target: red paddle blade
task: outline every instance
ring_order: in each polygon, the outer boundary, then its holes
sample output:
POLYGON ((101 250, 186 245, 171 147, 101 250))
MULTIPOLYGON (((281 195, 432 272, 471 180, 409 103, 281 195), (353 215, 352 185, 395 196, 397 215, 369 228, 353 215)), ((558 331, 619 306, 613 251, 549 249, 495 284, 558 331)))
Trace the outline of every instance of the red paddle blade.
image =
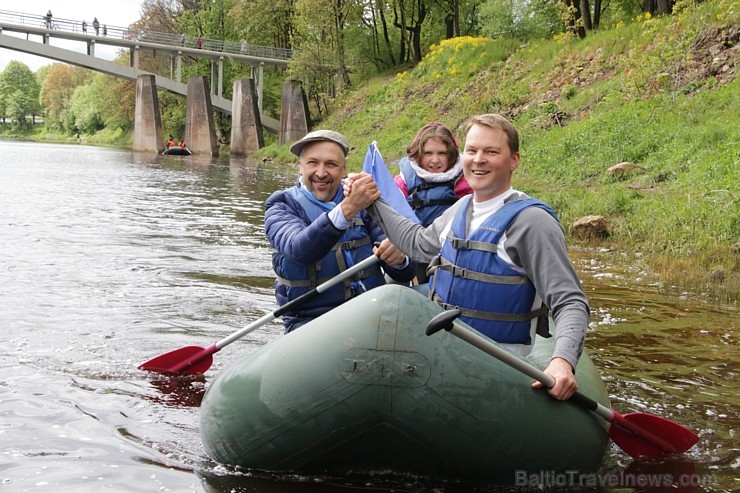
POLYGON ((641 457, 654 458, 673 453, 683 453, 697 443, 700 438, 694 432, 672 421, 658 416, 638 412, 622 415, 614 412, 614 418, 608 434, 618 446, 632 457, 641 457))
POLYGON ((173 373, 196 374, 202 374, 210 368, 213 362, 212 354, 215 352, 215 346, 204 348, 196 346, 187 346, 164 354, 154 358, 140 365, 139 369, 168 374, 173 373))

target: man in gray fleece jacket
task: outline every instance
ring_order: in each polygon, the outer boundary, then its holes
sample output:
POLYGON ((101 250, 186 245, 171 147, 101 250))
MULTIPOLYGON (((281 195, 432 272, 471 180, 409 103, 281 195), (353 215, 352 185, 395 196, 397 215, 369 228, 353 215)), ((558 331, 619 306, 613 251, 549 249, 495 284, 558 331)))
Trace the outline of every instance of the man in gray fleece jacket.
MULTIPOLYGON (((518 133, 510 122, 499 114, 485 114, 471 118, 466 127, 465 145, 461 158, 465 177, 475 194, 460 200, 426 228, 406 219, 382 199, 371 176, 365 173, 352 174, 345 186, 345 194, 363 195, 370 213, 394 244, 417 262, 432 262, 430 288, 435 299, 443 306, 456 306, 462 309, 465 322, 519 355, 528 355, 534 342, 538 322, 550 311, 555 322, 555 350, 545 373, 556 379, 556 385, 548 391, 554 398, 566 400, 578 389, 573 370, 582 351, 590 312, 588 302, 568 255, 564 234, 554 212, 549 206, 513 189, 510 180, 520 161, 518 133)), ((533 387, 542 387, 538 381, 533 387)))

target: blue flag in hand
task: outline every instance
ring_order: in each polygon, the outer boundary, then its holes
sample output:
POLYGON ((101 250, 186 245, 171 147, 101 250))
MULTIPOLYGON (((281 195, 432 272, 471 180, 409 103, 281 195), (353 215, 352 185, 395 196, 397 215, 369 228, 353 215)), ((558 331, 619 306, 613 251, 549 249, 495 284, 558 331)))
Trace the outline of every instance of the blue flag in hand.
POLYGON ((395 183, 378 150, 376 142, 372 142, 369 147, 365 159, 362 170, 372 176, 377 185, 378 189, 381 193, 381 197, 388 203, 398 212, 408 219, 418 224, 419 220, 400 190, 395 183))

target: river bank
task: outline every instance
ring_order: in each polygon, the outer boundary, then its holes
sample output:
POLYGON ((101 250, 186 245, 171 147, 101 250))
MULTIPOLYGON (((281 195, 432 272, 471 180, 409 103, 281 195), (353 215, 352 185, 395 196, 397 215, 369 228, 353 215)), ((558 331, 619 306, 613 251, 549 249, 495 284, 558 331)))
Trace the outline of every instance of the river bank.
POLYGON ((104 129, 94 134, 76 134, 72 135, 62 132, 55 131, 48 129, 41 121, 36 123, 24 126, 17 126, 11 123, 0 123, 0 138, 9 140, 30 141, 42 143, 51 143, 80 144, 124 148, 131 149, 133 132, 125 131, 119 128, 115 129, 104 129))

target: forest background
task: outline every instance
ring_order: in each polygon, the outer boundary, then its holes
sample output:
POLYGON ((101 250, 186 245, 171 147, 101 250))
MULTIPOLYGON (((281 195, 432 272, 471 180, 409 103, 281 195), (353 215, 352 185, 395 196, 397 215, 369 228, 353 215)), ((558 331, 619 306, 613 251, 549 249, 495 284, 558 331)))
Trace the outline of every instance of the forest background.
MULTIPOLYGON (((737 305, 740 286, 739 134, 737 64, 740 35, 737 0, 465 0, 143 0, 140 20, 130 28, 292 49, 294 53, 287 69, 266 68, 263 112, 279 118, 281 82, 288 79, 301 80, 309 104, 313 126, 339 130, 352 141, 349 169, 358 170, 368 144, 376 140, 392 171, 419 127, 430 121, 441 121, 461 136, 466 120, 475 113, 499 112, 514 122, 522 135, 522 163, 514 179, 516 187, 553 205, 573 243, 619 253, 625 263, 640 262, 668 289, 686 289, 715 301, 737 305), (579 238, 573 222, 587 214, 605 217, 609 233, 592 239, 579 238)), ((14 60, 0 74, 0 136, 131 147, 135 90, 133 83, 57 62, 34 71, 14 60)), ((184 135, 185 101, 163 91, 159 96, 165 134, 184 135)), ((267 145, 255 158, 290 163, 295 159, 266 132, 267 145)), ((142 69, 168 75, 170 57, 144 53, 139 63, 142 69)), ((231 80, 250 76, 250 67, 226 61, 224 96, 230 98, 231 80)), ((210 61, 190 59, 184 65, 183 76, 210 75, 210 61)), ((216 114, 219 137, 226 142, 231 131, 228 116, 216 114)))

